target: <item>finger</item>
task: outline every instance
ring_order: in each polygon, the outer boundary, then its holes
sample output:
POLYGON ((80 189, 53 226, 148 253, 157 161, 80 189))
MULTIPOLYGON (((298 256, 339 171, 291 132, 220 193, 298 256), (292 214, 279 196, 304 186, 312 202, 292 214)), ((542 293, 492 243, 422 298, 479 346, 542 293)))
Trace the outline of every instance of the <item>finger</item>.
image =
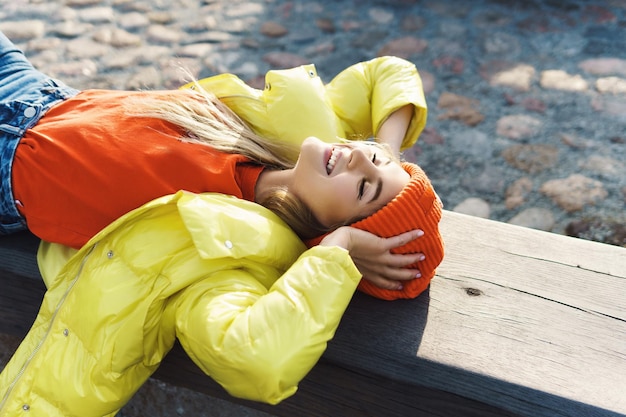
POLYGON ((410 269, 404 268, 400 270, 397 270, 392 274, 386 277, 389 279, 393 278, 393 280, 402 281, 408 281, 421 278, 421 272, 417 269, 410 269))
POLYGON ((420 229, 416 229, 391 237, 385 239, 385 247, 390 250, 391 249, 402 246, 424 235, 424 232, 420 229))
POLYGON ((421 278, 421 273, 419 269, 397 268, 390 268, 386 270, 379 272, 376 277, 393 281, 406 281, 414 279, 421 278))
POLYGON ((425 255, 422 253, 410 253, 408 254, 389 254, 383 261, 384 265, 388 267, 402 268, 425 260, 425 255))

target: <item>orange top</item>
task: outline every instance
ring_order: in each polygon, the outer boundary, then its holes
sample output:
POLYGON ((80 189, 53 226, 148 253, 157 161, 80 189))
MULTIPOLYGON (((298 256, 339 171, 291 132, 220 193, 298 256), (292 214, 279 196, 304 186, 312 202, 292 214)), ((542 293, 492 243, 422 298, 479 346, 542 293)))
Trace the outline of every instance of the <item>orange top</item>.
POLYGON ((262 167, 251 163, 245 156, 221 153, 205 145, 179 142, 180 129, 162 120, 129 116, 123 101, 129 98, 135 99, 150 95, 171 99, 184 92, 172 91, 133 92, 89 90, 51 108, 34 128, 26 132, 17 149, 13 165, 13 190, 20 212, 26 219, 29 229, 40 238, 78 248, 113 220, 153 199, 182 189, 194 192, 218 192, 254 201, 254 188, 262 167))

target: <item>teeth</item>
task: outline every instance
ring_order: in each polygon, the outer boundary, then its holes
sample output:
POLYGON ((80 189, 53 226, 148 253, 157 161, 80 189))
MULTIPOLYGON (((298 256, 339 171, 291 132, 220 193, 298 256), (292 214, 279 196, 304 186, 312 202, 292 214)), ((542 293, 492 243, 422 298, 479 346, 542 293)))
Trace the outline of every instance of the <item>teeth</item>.
POLYGON ((332 171, 335 165, 337 158, 336 148, 333 148, 328 162, 326 166, 327 173, 330 174, 332 171))

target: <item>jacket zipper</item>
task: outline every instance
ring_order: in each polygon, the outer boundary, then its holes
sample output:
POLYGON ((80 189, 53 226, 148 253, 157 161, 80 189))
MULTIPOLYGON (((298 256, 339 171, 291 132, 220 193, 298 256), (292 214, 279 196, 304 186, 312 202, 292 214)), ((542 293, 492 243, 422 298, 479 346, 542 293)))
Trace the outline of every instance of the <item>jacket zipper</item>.
POLYGON ((49 322, 48 328, 39 342, 33 350, 16 376, 9 386, 0 404, 0 410, 1 412, 7 402, 10 395, 20 379, 25 372, 27 367, 43 345, 45 341, 50 333, 57 315, 65 300, 80 276, 86 262, 98 243, 95 243, 90 249, 87 254, 86 253, 81 261, 77 274, 74 279, 73 279, 55 308, 54 312, 49 322))

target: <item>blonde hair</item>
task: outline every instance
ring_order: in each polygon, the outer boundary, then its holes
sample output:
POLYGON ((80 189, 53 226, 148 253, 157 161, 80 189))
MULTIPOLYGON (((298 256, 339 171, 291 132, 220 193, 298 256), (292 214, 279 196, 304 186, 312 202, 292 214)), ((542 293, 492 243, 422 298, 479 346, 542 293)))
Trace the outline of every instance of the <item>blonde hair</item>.
MULTIPOLYGON (((256 134, 243 120, 212 94, 196 84, 196 88, 180 91, 181 100, 143 99, 141 103, 127 103, 127 111, 137 116, 157 118, 171 123, 181 128, 184 133, 178 140, 206 145, 222 152, 243 155, 255 163, 275 169, 292 169, 299 154, 299 149, 278 140, 270 140, 256 134)), ((321 224, 309 208, 298 198, 281 186, 269 190, 266 198, 258 203, 272 211, 290 226, 301 239, 310 239, 323 234, 333 229, 321 224)))

